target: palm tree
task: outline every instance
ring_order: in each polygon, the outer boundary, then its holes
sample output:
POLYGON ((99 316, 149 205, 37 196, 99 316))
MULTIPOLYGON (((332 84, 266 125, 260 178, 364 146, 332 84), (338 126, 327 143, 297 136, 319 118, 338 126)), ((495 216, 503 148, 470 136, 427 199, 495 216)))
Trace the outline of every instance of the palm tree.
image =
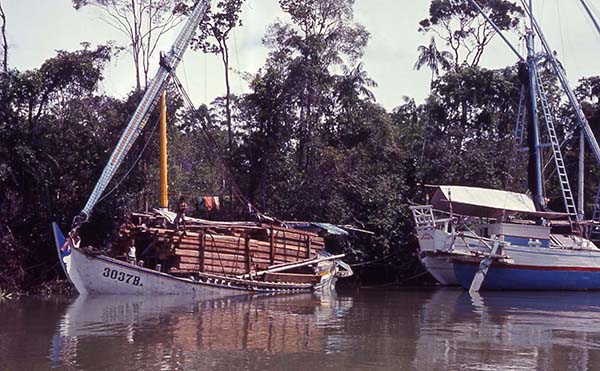
POLYGON ((451 66, 451 62, 453 58, 451 53, 447 51, 442 51, 438 50, 433 35, 429 44, 430 45, 421 45, 416 49, 419 51, 419 55, 413 69, 419 70, 423 67, 428 67, 431 71, 431 76, 430 89, 436 77, 439 76, 440 66, 442 70, 448 70, 451 66))
POLYGON ((379 85, 374 80, 369 77, 367 73, 363 68, 363 64, 362 62, 352 69, 349 69, 346 65, 342 65, 343 75, 342 83, 344 86, 346 94, 351 95, 353 99, 358 99, 361 97, 372 101, 376 99, 370 88, 375 88, 379 85))
MULTIPOLYGON (((419 55, 413 69, 419 70, 425 66, 431 69, 430 96, 433 88, 433 84, 440 71, 440 67, 444 70, 448 70, 451 66, 452 54, 447 51, 441 51, 437 49, 435 39, 432 35, 429 45, 421 45, 416 49, 419 51, 419 55)), ((430 125, 430 114, 429 105, 426 105, 427 109, 427 118, 425 126, 423 130, 423 143, 420 160, 421 164, 423 160, 427 141, 427 131, 430 125)))

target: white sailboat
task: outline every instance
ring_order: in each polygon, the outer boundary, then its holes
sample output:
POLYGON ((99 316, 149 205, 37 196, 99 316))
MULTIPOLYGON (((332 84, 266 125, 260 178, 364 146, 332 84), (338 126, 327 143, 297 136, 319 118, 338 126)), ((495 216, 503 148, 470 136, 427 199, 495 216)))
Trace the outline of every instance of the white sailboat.
MULTIPOLYGON (((576 116, 593 156, 600 164, 600 148, 561 66, 554 55, 532 13, 531 3, 526 9, 530 16, 531 26, 527 36, 528 57, 524 58, 511 46, 512 51, 521 59, 519 73, 527 103, 530 164, 534 174, 534 181, 529 184, 531 196, 510 192, 470 187, 438 186, 429 205, 411 207, 415 221, 420 247, 420 256, 427 269, 444 284, 459 284, 473 292, 484 289, 527 290, 600 290, 600 250, 591 240, 598 225, 600 212, 595 212, 592 222, 584 222, 582 206, 577 210, 548 102, 537 68, 539 57, 534 48, 534 32, 539 38, 544 48, 544 56, 550 61, 576 116), (566 213, 558 213, 548 210, 543 189, 540 134, 541 121, 538 116, 543 118, 559 181, 566 213)), ((470 1, 485 15, 475 0, 470 1)), ((525 115, 519 121, 525 126, 525 115)))

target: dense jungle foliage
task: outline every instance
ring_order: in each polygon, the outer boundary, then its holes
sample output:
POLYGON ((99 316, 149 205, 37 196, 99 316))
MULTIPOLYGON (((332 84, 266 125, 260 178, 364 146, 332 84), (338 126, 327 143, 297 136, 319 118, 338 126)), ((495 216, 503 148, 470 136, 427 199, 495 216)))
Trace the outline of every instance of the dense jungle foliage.
MULTIPOLYGON (((245 206, 229 200, 230 187, 213 157, 222 153, 243 192, 260 210, 281 220, 324 221, 373 231, 374 235, 356 234, 350 237, 351 244, 339 244, 357 268, 357 278, 364 283, 401 282, 423 271, 417 258, 409 204, 425 200, 425 184, 458 184, 525 191, 526 154, 516 151, 514 132, 521 88, 513 65, 493 71, 478 64, 494 30, 475 28, 468 20, 482 21, 465 0, 433 0, 428 17, 422 21, 418 31, 437 36, 440 51, 433 40, 415 52, 416 68, 431 68, 431 95, 421 104, 406 96, 391 113, 377 103, 372 91, 376 85, 361 63, 370 32, 353 20, 353 0, 278 0, 291 22, 278 21, 269 28, 263 40, 270 52, 262 68, 246 78, 250 93, 237 96, 228 94, 196 109, 189 108, 173 86, 169 90, 169 164, 171 205, 182 195, 191 200, 214 194, 225 201, 221 211, 208 214, 198 205, 191 214, 216 219, 250 219, 245 206), (206 147, 206 127, 222 149, 206 147), (458 30, 460 36, 447 43, 443 36, 458 30), (483 44, 477 44, 477 32, 484 32, 483 44)), ((0 76, 0 291, 30 291, 60 278, 50 225, 55 220, 65 230, 85 203, 121 133, 144 92, 135 88, 125 100, 109 96, 99 88, 105 67, 118 50, 110 44, 93 47, 86 43, 78 51, 59 51, 38 68, 22 72, 9 66, 0 76)), ((145 130, 114 179, 104 199, 97 205, 91 222, 85 226, 84 236, 101 247, 110 243, 112 231, 126 213, 154 206, 158 203, 158 152, 157 113, 153 113, 145 130)), ((242 27, 239 17, 241 1, 221 0, 208 16, 212 32, 199 32, 189 58, 200 52, 227 53, 228 32, 234 27, 242 27)), ((570 172, 575 180, 578 133, 572 111, 560 96, 556 80, 540 62, 556 112, 557 120, 570 172)), ((593 129, 600 127, 600 76, 581 80, 577 90, 593 129)), ((505 0, 482 1, 504 30, 516 33, 523 13, 519 7, 508 7, 505 0)), ((597 169, 588 166, 586 181, 588 197, 596 193, 597 169)), ((189 9, 174 0, 169 2, 182 15, 189 9)), ((73 1, 78 8, 94 1, 73 1)), ((550 204, 557 210, 562 209, 558 199, 550 204)), ((560 196, 557 189, 548 188, 549 195, 560 196)))

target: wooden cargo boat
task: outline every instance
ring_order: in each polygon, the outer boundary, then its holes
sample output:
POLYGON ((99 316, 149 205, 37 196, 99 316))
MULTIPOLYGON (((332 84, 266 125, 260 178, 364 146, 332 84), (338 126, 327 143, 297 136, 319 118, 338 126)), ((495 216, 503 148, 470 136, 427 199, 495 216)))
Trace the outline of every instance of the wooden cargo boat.
POLYGON ((337 278, 353 274, 350 267, 339 260, 344 255, 330 255, 325 250, 324 238, 315 233, 278 226, 255 223, 218 223, 188 218, 188 231, 184 232, 164 227, 172 213, 157 210, 155 214, 134 214, 131 221, 123 224, 109 254, 105 255, 91 247, 82 247, 80 238, 73 237, 66 239, 58 227, 53 225, 60 261, 69 279, 80 294, 177 294, 190 295, 203 299, 211 299, 257 292, 312 292, 332 289, 337 278), (127 252, 130 246, 136 246, 136 259, 128 260, 127 252))
POLYGON ((186 217, 181 210, 179 215, 168 211, 166 136, 166 99, 164 93, 168 80, 174 77, 174 71, 207 9, 209 0, 197 1, 195 7, 168 54, 161 57, 160 67, 115 148, 83 210, 74 220, 66 238, 55 223, 53 229, 60 262, 68 278, 80 294, 175 294, 188 295, 201 299, 211 299, 258 292, 309 292, 332 289, 337 277, 352 275, 349 265, 340 261, 343 255, 332 256, 326 252, 324 238, 311 231, 293 228, 261 213, 242 195, 226 165, 222 167, 235 195, 257 218, 257 222, 216 222, 186 217), (83 245, 78 232, 80 227, 90 219, 92 211, 146 123, 150 113, 156 107, 161 94, 161 207, 152 213, 133 214, 128 222, 122 225, 108 255, 92 247, 83 245), (184 227, 181 231, 177 225, 183 220, 184 227))

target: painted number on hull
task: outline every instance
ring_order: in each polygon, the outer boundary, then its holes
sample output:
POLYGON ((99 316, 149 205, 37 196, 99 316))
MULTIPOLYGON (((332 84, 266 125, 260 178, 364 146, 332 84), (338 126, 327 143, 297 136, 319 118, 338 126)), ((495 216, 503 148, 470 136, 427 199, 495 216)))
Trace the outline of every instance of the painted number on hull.
POLYGON ((103 277, 110 278, 110 279, 140 287, 143 287, 143 285, 140 281, 141 278, 138 276, 130 274, 120 271, 106 267, 105 267, 102 273, 103 277))

